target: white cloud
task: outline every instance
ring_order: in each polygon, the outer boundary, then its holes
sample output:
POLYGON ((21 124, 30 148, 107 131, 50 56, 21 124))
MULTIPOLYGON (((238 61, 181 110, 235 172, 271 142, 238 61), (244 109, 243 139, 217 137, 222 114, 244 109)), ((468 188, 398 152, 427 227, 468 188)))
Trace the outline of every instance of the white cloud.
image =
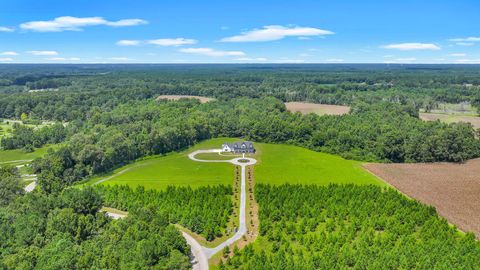
POLYGON ((480 37, 467 37, 465 38, 457 38, 449 39, 449 41, 456 42, 480 42, 480 37))
POLYGON ((120 27, 133 26, 146 24, 149 23, 145 20, 139 19, 122 19, 124 20, 114 21, 115 22, 106 21, 105 25, 115 27, 120 27))
POLYGON ((454 57, 464 57, 468 55, 465 53, 451 53, 453 54, 449 54, 449 56, 454 57))
POLYGON ((66 58, 60 57, 54 57, 52 58, 46 58, 46 60, 53 61, 78 61, 81 59, 77 57, 66 58))
POLYGON ((15 29, 10 27, 6 27, 0 26, 0 32, 14 32, 15 30, 15 29))
POLYGON ((110 57, 112 58, 108 58, 108 60, 119 61, 130 61, 135 60, 127 57, 110 57))
POLYGON ((20 55, 16 52, 12 51, 4 51, 6 52, 1 52, 0 55, 2 55, 15 56, 20 55))
POLYGON ((119 46, 136 46, 140 45, 141 41, 137 40, 119 40, 116 44, 119 46))
POLYGON ((38 32, 50 32, 73 31, 81 31, 84 27, 101 25, 105 25, 113 27, 118 27, 139 25, 148 23, 147 21, 139 19, 128 19, 116 21, 108 21, 101 17, 86 17, 82 18, 69 16, 62 16, 49 21, 33 21, 20 24, 20 29, 38 32))
POLYGON ((261 42, 278 40, 282 39, 286 37, 300 37, 317 36, 330 35, 335 33, 330 31, 317 28, 309 27, 301 27, 297 26, 293 27, 288 27, 277 25, 271 25, 269 26, 265 26, 261 29, 255 29, 250 31, 244 32, 242 34, 230 37, 223 38, 219 41, 226 42, 261 42))
POLYGON ((416 58, 412 57, 407 57, 405 58, 398 58, 394 59, 395 61, 402 62, 412 62, 417 60, 416 58))
POLYGON ((274 62, 277 63, 290 64, 288 63, 295 64, 306 63, 305 59, 293 59, 283 58, 285 59, 281 59, 274 62))
POLYGON ((330 59, 326 59, 326 62, 329 62, 334 63, 332 62, 339 63, 344 62, 344 59, 332 58, 330 59))
POLYGON ((27 53, 38 56, 51 56, 58 55, 58 52, 54 51, 27 51, 27 53))
POLYGON ((387 58, 391 58, 395 56, 391 55, 385 55, 382 57, 387 58))
POLYGON ((405 64, 412 63, 418 60, 414 57, 404 57, 406 58, 402 58, 390 59, 383 62, 386 63, 396 64, 395 63, 401 64, 405 64))
POLYGON ((313 55, 306 53, 300 53, 299 56, 302 57, 312 57, 313 55))
POLYGON ((472 46, 476 44, 472 42, 458 42, 454 44, 457 44, 455 45, 464 46, 472 46))
POLYGON ((462 64, 480 64, 480 59, 459 59, 455 60, 455 63, 462 64))
POLYGON ((196 42, 198 41, 193 39, 179 38, 165 38, 167 39, 162 39, 148 40, 147 43, 150 44, 161 46, 175 46, 190 45, 198 43, 196 42))
POLYGON ((210 48, 184 48, 179 50, 181 52, 185 53, 196 54, 214 57, 235 56, 244 56, 245 54, 244 52, 240 51, 227 51, 217 50, 210 48))
POLYGON ((0 58, 0 62, 6 62, 13 61, 13 59, 11 58, 0 58))
POLYGON ((388 49, 393 49, 405 51, 418 50, 438 50, 442 49, 438 46, 434 44, 428 43, 400 43, 396 44, 391 44, 383 46, 381 46, 381 48, 388 49))
POLYGON ((242 58, 237 58, 233 60, 240 61, 253 61, 251 62, 256 61, 267 61, 267 58, 262 57, 254 58, 244 57, 240 57, 242 58))

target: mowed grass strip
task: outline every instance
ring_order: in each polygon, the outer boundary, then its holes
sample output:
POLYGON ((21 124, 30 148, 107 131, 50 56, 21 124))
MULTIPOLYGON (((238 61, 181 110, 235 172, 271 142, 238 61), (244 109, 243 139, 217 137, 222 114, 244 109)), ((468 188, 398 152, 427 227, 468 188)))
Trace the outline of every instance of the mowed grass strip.
POLYGON ((259 162, 255 167, 255 179, 257 183, 272 184, 282 184, 286 183, 295 184, 314 184, 318 185, 339 184, 371 184, 385 186, 386 184, 381 180, 361 167, 362 163, 357 161, 346 160, 338 156, 313 151, 303 148, 289 145, 261 144, 255 144, 257 151, 256 157, 259 162))

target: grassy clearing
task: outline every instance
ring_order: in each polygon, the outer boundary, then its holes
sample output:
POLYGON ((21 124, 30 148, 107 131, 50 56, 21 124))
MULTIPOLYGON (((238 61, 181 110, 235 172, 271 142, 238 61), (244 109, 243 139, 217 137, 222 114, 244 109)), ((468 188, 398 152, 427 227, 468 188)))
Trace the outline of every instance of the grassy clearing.
POLYGON ((259 162, 256 166, 255 171, 255 178, 257 183, 274 184, 282 184, 286 183, 295 184, 309 184, 326 185, 331 183, 342 184, 354 183, 355 184, 366 184, 385 185, 384 182, 361 167, 361 163, 356 161, 346 160, 338 156, 316 152, 300 147, 286 145, 260 144, 256 143, 257 152, 256 157, 259 162))
POLYGON ((38 148, 34 151, 30 153, 27 153, 20 149, 10 150, 0 150, 0 164, 4 164, 19 165, 23 164, 28 163, 29 160, 32 160, 36 158, 44 156, 48 151, 48 149, 54 149, 58 147, 57 145, 48 145, 41 148, 38 148))
MULTIPOLYGON (((330 183, 346 184, 348 183, 385 185, 385 183, 361 167, 361 163, 343 159, 337 156, 312 151, 299 147, 283 145, 256 143, 257 153, 251 157, 257 158, 258 163, 255 167, 256 181, 260 183, 281 184, 285 183, 300 184, 311 184, 326 185, 330 183)), ((142 186, 146 188, 163 190, 168 186, 190 186, 195 187, 220 184, 231 185, 232 181, 233 165, 226 163, 204 163, 191 161, 187 155, 193 151, 200 149, 206 149, 219 148, 223 142, 232 142, 238 140, 233 138, 218 138, 202 142, 193 147, 183 151, 162 156, 150 157, 117 169, 113 173, 92 178, 85 184, 92 184, 105 179, 101 184, 108 185, 116 185, 142 186)), ((234 156, 222 156, 217 153, 198 154, 201 159, 230 159, 234 156)))
POLYGON ((199 149, 204 149, 219 148, 223 142, 235 140, 233 139, 218 138, 202 142, 191 148, 177 153, 173 153, 163 156, 157 156, 142 160, 117 169, 113 173, 96 177, 89 180, 86 184, 92 184, 105 179, 110 178, 100 184, 107 185, 116 185, 143 186, 149 189, 164 189, 168 186, 190 186, 194 187, 223 184, 228 185, 232 185, 233 166, 228 163, 205 163, 192 161, 188 158, 188 154, 199 149))

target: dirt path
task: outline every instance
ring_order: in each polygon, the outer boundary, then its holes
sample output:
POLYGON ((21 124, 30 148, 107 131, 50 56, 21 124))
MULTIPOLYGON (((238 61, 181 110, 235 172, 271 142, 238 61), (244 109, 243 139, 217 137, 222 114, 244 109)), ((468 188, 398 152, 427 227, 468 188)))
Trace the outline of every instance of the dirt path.
MULTIPOLYGON (((202 160, 195 157, 198 153, 217 153, 221 152, 221 149, 211 149, 209 150, 198 150, 193 152, 188 155, 190 159, 199 162, 227 162, 241 167, 241 185, 240 204, 239 223, 239 227, 237 231, 233 236, 217 246, 213 248, 209 248, 201 246, 196 240, 191 237, 186 240, 194 243, 191 247, 193 252, 198 254, 202 253, 203 254, 196 257, 204 260, 206 259, 207 268, 197 268, 202 270, 204 269, 208 269, 208 259, 213 257, 216 254, 221 251, 227 246, 231 245, 242 238, 247 232, 246 213, 246 166, 254 165, 257 161, 252 158, 246 158, 242 157, 238 158, 234 158, 230 160, 202 160)), ((205 265, 205 262, 201 262, 200 265, 205 265)))

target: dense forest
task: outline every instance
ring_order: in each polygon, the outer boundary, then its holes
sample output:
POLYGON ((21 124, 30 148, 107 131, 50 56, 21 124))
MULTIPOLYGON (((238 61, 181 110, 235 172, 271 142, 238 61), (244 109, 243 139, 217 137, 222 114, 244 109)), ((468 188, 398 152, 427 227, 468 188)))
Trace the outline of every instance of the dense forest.
MULTIPOLYGON (((162 215, 157 215, 155 209, 139 207, 129 213, 129 217, 122 220, 113 220, 97 210, 103 205, 103 200, 99 193, 91 188, 81 189, 67 189, 58 196, 50 196, 37 192, 15 197, 10 195, 8 204, 0 205, 0 269, 49 269, 53 270, 64 269, 191 269, 189 260, 190 248, 176 228, 162 215)), ((0 186, 0 193, 16 194, 18 188, 0 186)), ((2 203, 7 199, 2 197, 2 203)))
POLYGON ((157 215, 161 216, 173 224, 179 224, 203 236, 209 241, 221 236, 224 234, 224 230, 232 214, 233 207, 232 196, 232 188, 224 186, 202 187, 194 190, 189 187, 184 187, 180 188, 170 187, 165 191, 145 190, 142 186, 134 190, 127 186, 115 186, 113 187, 99 187, 99 190, 103 197, 106 205, 129 211, 144 207, 155 209, 157 215))
POLYGON ((208 96, 224 99, 239 97, 255 97, 273 96, 283 101, 306 101, 331 104, 351 104, 357 101, 372 103, 383 101, 399 103, 410 101, 417 106, 432 106, 432 103, 444 102, 453 103, 479 101, 480 70, 476 66, 448 65, 439 66, 419 65, 235 65, 57 65, 53 66, 37 65, 10 65, 0 67, 0 118, 20 118, 22 113, 45 120, 69 121, 87 118, 92 108, 104 112, 112 109, 119 104, 134 100, 141 100, 153 98, 161 94, 182 94, 208 96))
POLYGON ((383 190, 375 186, 303 186, 284 185, 280 186, 257 185, 255 193, 260 207, 260 236, 256 242, 239 251, 223 265, 219 269, 409 269, 477 269, 480 264, 480 245, 472 234, 460 234, 443 219, 438 217, 434 208, 426 206, 405 197, 392 189, 383 190))

